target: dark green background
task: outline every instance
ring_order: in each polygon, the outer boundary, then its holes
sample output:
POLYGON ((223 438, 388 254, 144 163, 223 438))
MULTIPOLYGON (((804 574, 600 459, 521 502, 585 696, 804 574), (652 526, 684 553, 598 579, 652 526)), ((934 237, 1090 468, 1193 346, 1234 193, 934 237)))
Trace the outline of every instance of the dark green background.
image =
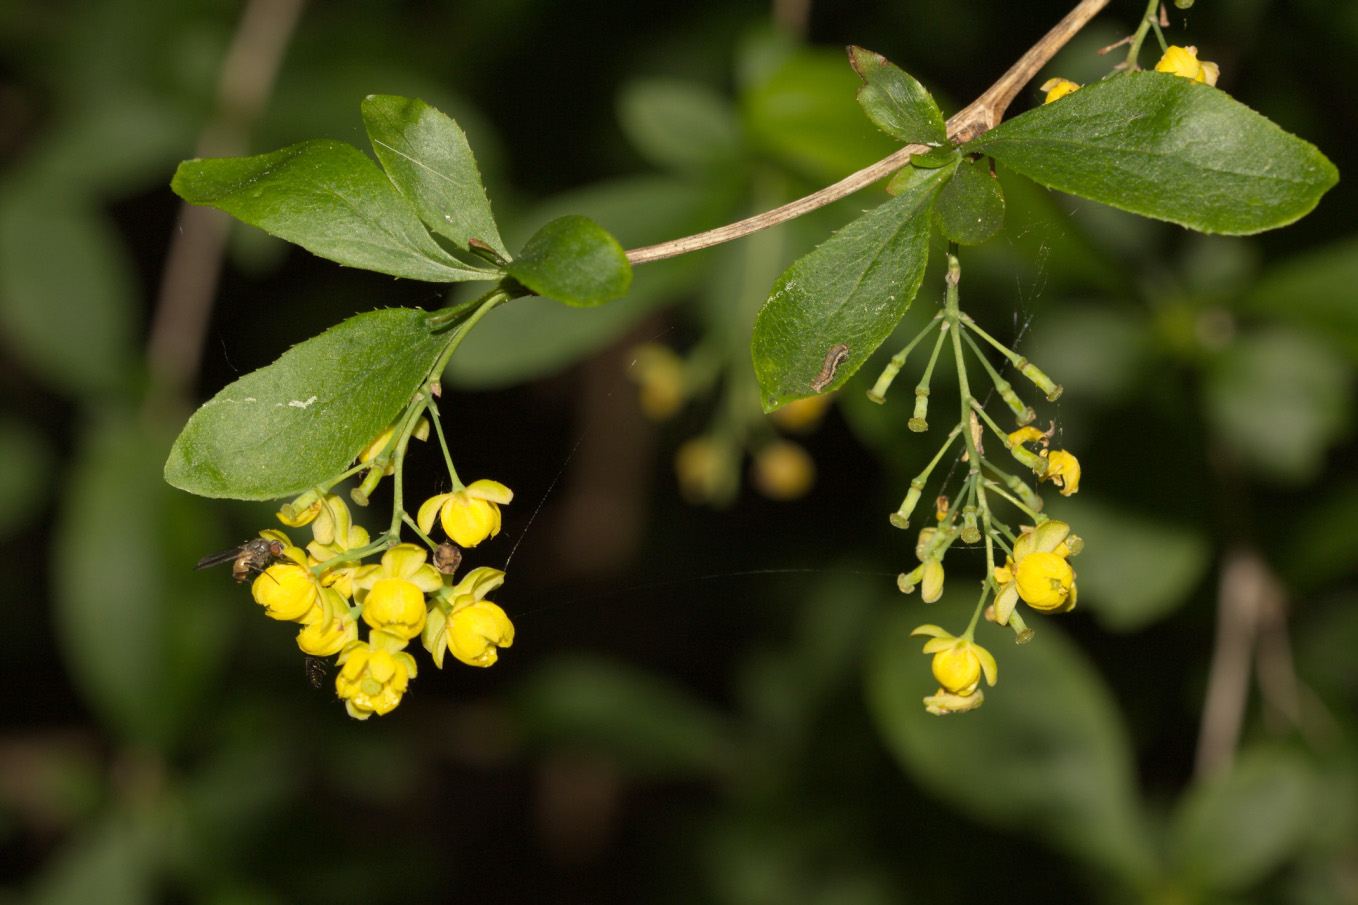
MULTIPOLYGON (((179 397, 150 383, 142 357, 178 203, 167 183, 211 116, 217 71, 242 9, 238 2, 0 2, 0 521, 7 616, 0 653, 7 694, 0 746, 0 902, 572 902, 875 903, 950 901, 1354 902, 1358 855, 1354 561, 1353 368, 1358 356, 1358 246, 1352 230, 1358 7, 1346 2, 1202 2, 1171 14, 1171 37, 1221 64, 1220 87, 1322 149, 1340 168, 1342 182, 1294 227, 1250 239, 1207 239, 1007 179, 1007 231, 964 257, 963 307, 1067 387, 1060 404, 1039 409, 1085 466, 1083 491, 1061 513, 1086 537, 1079 610, 1055 620, 1034 616, 1035 642, 1019 649, 988 625, 977 638, 998 656, 1000 680, 978 713, 925 723, 914 702, 932 689, 912 623, 965 627, 981 558, 954 550, 944 599, 930 608, 896 593, 894 575, 914 567, 914 539, 886 522, 938 438, 906 431, 914 372, 908 367, 882 409, 862 401, 880 362, 869 362, 807 445, 819 465, 816 490, 798 503, 767 502, 747 487, 721 512, 683 504, 674 485, 672 452, 713 416, 709 400, 659 428, 642 420, 626 370, 631 345, 653 338, 682 350, 714 342, 729 379, 749 381, 748 327, 762 296, 740 290, 752 272, 765 290, 785 265, 884 195, 874 188, 816 217, 637 279, 632 300, 508 327, 486 319, 483 346, 459 351, 459 379, 499 387, 448 391, 442 405, 462 478, 495 478, 515 490, 501 537, 468 554, 469 565, 513 563, 496 598, 516 622, 517 641, 488 672, 427 663, 397 712, 361 725, 306 681, 290 628, 263 620, 245 589, 191 564, 271 523, 268 506, 196 501, 159 480, 170 442, 195 403, 344 317, 381 306, 441 306, 438 287, 343 269, 246 229, 234 230, 196 385, 179 397), (1193 770, 1224 570, 1230 562, 1262 563, 1285 593, 1287 623, 1264 632, 1263 670, 1249 672, 1237 769, 1205 784, 1193 770), (576 343, 561 324, 592 324, 576 343)), ((465 127, 511 249, 556 214, 588 212, 630 246, 708 227, 809 191, 886 152, 842 123, 854 86, 799 84, 809 112, 790 132, 745 78, 771 10, 759 3, 511 2, 317 2, 306 9, 247 152, 260 153, 314 137, 365 144, 358 104, 370 92, 423 97, 465 127), (715 166, 619 125, 620 98, 649 76, 694 81, 743 108, 737 139, 715 166)), ((978 93, 1066 10, 1055 3, 813 2, 806 39, 832 61, 849 42, 878 51, 921 80, 949 114, 978 93)), ((1116 1, 1047 73, 1090 81, 1112 62, 1091 52, 1129 32, 1141 4, 1116 1)), ((943 293, 936 260, 906 325, 922 323, 943 293)), ((433 450, 417 450, 412 485, 441 492, 433 450)), ((1041 102, 1031 86, 1010 112, 1041 102)))

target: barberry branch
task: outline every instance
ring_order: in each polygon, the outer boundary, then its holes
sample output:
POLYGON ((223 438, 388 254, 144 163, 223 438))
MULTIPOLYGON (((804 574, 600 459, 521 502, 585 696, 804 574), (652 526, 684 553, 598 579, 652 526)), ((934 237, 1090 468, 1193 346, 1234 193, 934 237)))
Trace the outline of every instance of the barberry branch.
MULTIPOLYGON (((634 265, 676 256, 734 240, 820 208, 876 182, 908 164, 911 156, 928 152, 931 148, 922 144, 911 144, 831 185, 787 204, 740 221, 690 236, 627 251, 627 259, 634 265)), ((947 121, 947 137, 960 144, 973 139, 997 125, 1015 96, 1069 39, 1080 30, 1107 4, 1108 0, 1083 0, 1033 46, 998 80, 970 104, 947 121)))

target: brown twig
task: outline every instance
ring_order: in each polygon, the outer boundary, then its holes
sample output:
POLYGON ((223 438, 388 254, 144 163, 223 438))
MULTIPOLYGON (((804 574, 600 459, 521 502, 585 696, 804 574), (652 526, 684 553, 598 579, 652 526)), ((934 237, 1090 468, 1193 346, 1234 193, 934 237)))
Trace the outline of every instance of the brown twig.
MULTIPOLYGON (((911 155, 932 150, 926 145, 912 144, 830 186, 782 206, 735 223, 690 236, 627 251, 628 261, 634 265, 676 256, 727 242, 791 219, 829 204, 881 179, 908 164, 911 155)), ((1083 0, 1017 61, 1005 74, 969 105, 947 121, 947 135, 958 144, 970 140, 998 125, 1011 101, 1061 47, 1106 5, 1109 0, 1083 0)))
POLYGON ((1255 551, 1237 551, 1224 558, 1219 587, 1217 625, 1195 763, 1195 773, 1201 778, 1231 766, 1238 744, 1251 682, 1251 666, 1268 613, 1281 611, 1284 592, 1265 562, 1255 551))
MULTIPOLYGON (((148 342, 147 359, 157 401, 173 400, 183 394, 197 373, 229 229, 229 217, 220 210, 184 204, 170 243, 148 342)), ((219 75, 216 113, 202 132, 195 156, 234 156, 248 151, 248 134, 265 105, 306 0, 248 0, 219 75)))

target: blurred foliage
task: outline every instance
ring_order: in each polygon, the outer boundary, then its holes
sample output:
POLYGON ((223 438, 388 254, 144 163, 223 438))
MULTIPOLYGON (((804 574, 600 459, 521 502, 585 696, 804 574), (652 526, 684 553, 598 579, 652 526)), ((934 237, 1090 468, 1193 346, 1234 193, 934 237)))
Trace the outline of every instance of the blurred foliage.
MULTIPOLYGON (((234 228, 195 388, 167 391, 143 353, 179 211, 167 182, 215 117, 217 80, 244 6, 215 0, 0 2, 0 540, 12 614, 1 652, 11 693, 0 751, 0 903, 463 901, 841 903, 936 901, 1358 903, 1358 706, 1353 411, 1358 322, 1352 180, 1291 228, 1249 239, 1205 238, 1005 178, 1005 231, 964 254, 966 307, 1067 387, 1050 417, 1086 469, 1081 496, 1051 506, 1084 534, 1081 606, 1018 649, 983 633, 1001 668, 981 711, 940 721, 923 713, 929 666, 909 628, 955 612, 950 592, 926 614, 893 586, 915 543, 885 520, 929 449, 906 430, 908 390, 875 407, 856 378, 807 447, 817 460, 818 487, 795 504, 759 500, 739 485, 741 454, 767 440, 749 358, 749 325, 777 274, 872 202, 855 198, 739 243, 639 268, 628 298, 590 311, 525 301, 492 313, 455 357, 445 401, 471 472, 493 474, 517 491, 490 562, 514 552, 502 601, 519 626, 518 642, 490 672, 422 672, 397 714, 355 725, 328 693, 309 689, 291 635, 260 617, 242 587, 190 564, 267 524, 270 507, 206 502, 165 485, 160 466, 195 402, 346 316, 380 307, 443 304, 426 286, 346 271, 248 229, 234 228), (696 388, 686 413, 659 428, 644 425, 626 371, 629 347, 648 339, 684 350, 696 388), (719 513, 681 502, 670 463, 678 446, 701 434, 730 451, 719 513), (1210 678, 1233 656, 1242 728, 1214 771, 1193 767, 1210 678), (1241 558, 1258 564, 1258 612, 1231 596, 1241 558)), ((980 91, 1067 9, 1044 0, 1014 11, 917 2, 813 3, 804 39, 777 29, 765 3, 649 4, 539 0, 372 4, 345 0, 305 8, 244 154, 320 136, 358 144, 357 102, 372 92, 422 97, 465 128, 511 248, 558 215, 586 214, 632 248, 721 224, 805 194, 892 150, 858 111, 843 44, 872 46, 922 81, 950 113, 980 91)), ((1203 0, 1169 19, 1223 67, 1220 86, 1354 171, 1356 12, 1341 0, 1203 0)), ((1042 74, 1088 80, 1107 66, 1093 51, 1128 33, 1143 4, 1116 2, 1042 74)), ((898 335, 913 336, 943 293, 937 260, 898 335)))

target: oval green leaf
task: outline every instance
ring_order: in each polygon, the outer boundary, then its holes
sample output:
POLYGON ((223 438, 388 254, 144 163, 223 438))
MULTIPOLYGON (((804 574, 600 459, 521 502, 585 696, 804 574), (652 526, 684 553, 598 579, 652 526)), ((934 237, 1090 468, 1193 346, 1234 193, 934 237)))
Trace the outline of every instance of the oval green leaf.
POLYGON ((1231 768, 1193 786, 1184 797, 1175 816, 1168 848, 1178 874, 1188 887, 1217 894, 1199 897, 1201 901, 1224 899, 1223 893, 1244 893, 1312 843, 1317 827, 1328 816, 1326 804, 1332 794, 1324 789, 1319 771, 1302 756, 1283 747, 1257 747, 1246 750, 1231 768))
POLYGON ((42 183, 8 188, 0 197, 0 330, 8 350, 48 386, 80 398, 125 392, 133 369, 137 316, 136 283, 126 249, 103 214, 91 207, 65 202, 56 185, 42 183))
POLYGON ((362 114, 371 143, 389 179, 430 230, 468 251, 471 238, 480 240, 505 258, 509 257, 497 228, 474 156, 465 135, 455 121, 420 99, 371 94, 362 102, 362 114))
POLYGON ((794 262, 775 284, 753 325, 752 353, 764 411, 772 411, 789 402, 837 387, 851 376, 892 331, 917 293, 927 261, 931 211, 935 195, 952 169, 921 171, 901 194, 852 221, 815 250, 794 262), (834 350, 847 345, 847 355, 827 370, 834 350))
POLYGON ((98 555, 64 556, 52 565, 53 624, 71 680, 93 712, 125 742, 149 750, 170 750, 204 705, 202 698, 230 643, 229 623, 241 600, 224 576, 188 571, 201 554, 226 546, 202 501, 174 491, 163 483, 156 464, 172 433, 159 424, 107 416, 81 439, 68 472, 63 476, 64 494, 53 531, 57 550, 78 551, 97 543, 98 555))
POLYGON ((998 180, 993 177, 984 161, 973 163, 961 163, 939 193, 934 205, 934 222, 946 238, 962 245, 977 245, 994 236, 1003 227, 1005 207, 1003 192, 998 180))
POLYGON ((1133 753, 1116 701, 1086 656, 1047 620, 1035 625, 1037 636, 1024 647, 1014 647, 1012 632, 982 629, 977 640, 998 657, 1000 678, 995 688, 984 687, 985 702, 977 712, 941 718, 927 713, 921 700, 938 686, 921 651, 923 641, 908 634, 923 619, 919 613, 896 612, 880 630, 866 664, 866 691, 870 712, 887 747, 920 786, 982 822, 1047 838, 1075 857, 1109 871, 1134 886, 1149 882, 1158 870, 1158 857, 1137 798, 1133 753))
POLYGON ((530 238, 519 255, 508 268, 508 273, 534 293, 573 306, 593 306, 624 295, 631 284, 632 270, 622 246, 595 222, 583 216, 570 215, 549 222, 530 238))
POLYGON ((729 764, 734 753, 730 726, 721 712, 664 678, 627 665, 611 663, 600 658, 576 656, 545 664, 528 679, 518 698, 518 709, 531 741, 541 745, 583 746, 604 754, 629 775, 668 779, 712 776, 729 764))
POLYGON ((488 264, 481 268, 456 259, 433 239, 412 207, 377 166, 354 146, 329 140, 313 140, 267 154, 242 158, 197 159, 181 162, 170 187, 189 203, 218 208, 248 223, 337 263, 407 278, 435 282, 495 279, 499 273, 488 264))
POLYGON ((941 111, 930 94, 919 82, 879 54, 857 46, 849 46, 848 51, 851 64, 864 83, 857 91, 857 99, 870 121, 885 133, 905 143, 940 145, 947 143, 947 131, 941 111))
POLYGON ((1042 185, 1204 232, 1243 235, 1283 226, 1307 214, 1339 179, 1334 165, 1315 148, 1219 90, 1188 79, 1157 72, 1139 72, 1111 77, 1009 120, 964 146, 966 152, 987 154, 1042 185))
POLYGON ((704 84, 671 79, 639 79, 623 87, 617 102, 619 123, 633 146, 649 161, 661 167, 685 170, 709 170, 719 167, 739 166, 743 149, 743 140, 737 115, 728 100, 704 84))
POLYGON ((827 48, 798 48, 785 54, 778 65, 746 88, 741 99, 743 126, 751 146, 761 155, 770 156, 816 180, 837 180, 880 159, 900 147, 896 141, 871 126, 850 96, 862 83, 845 66, 841 52, 827 48))
POLYGON ((1116 632, 1140 631, 1174 613, 1192 598, 1211 562, 1212 548, 1206 536, 1192 526, 1162 517, 1151 517, 1122 506, 1104 502, 1084 491, 1074 497, 1054 499, 1047 513, 1078 527, 1078 534, 1085 542, 1084 551, 1072 562, 1078 574, 1081 610, 1092 613, 1105 629, 1116 632))
POLYGON ((338 475, 350 464, 361 449, 400 414, 428 375, 449 338, 446 334, 431 334, 425 324, 429 315, 420 309, 389 309, 360 314, 289 350, 271 365, 251 373, 227 386, 194 414, 174 444, 165 467, 165 479, 176 487, 203 496, 266 501, 292 495, 338 475))

